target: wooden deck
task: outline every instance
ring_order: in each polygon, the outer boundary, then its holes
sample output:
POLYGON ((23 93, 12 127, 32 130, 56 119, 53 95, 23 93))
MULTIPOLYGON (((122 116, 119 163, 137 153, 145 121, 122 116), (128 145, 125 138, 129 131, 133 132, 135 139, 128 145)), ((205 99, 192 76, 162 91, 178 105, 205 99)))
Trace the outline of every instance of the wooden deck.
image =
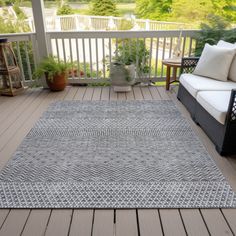
MULTIPOLYGON (((107 236, 111 235, 124 236, 133 236, 172 235, 176 236, 181 235, 220 235, 236 235, 236 209, 124 209, 110 210, 102 209, 100 210, 92 209, 3 209, 0 212, 0 236, 14 236, 21 235, 26 236, 49 235, 62 236, 67 235, 72 236, 76 235, 87 236, 107 236)), ((12 98, 4 97, 0 97, 0 168, 2 168, 14 152, 18 146, 34 124, 52 101, 59 100, 139 100, 162 100, 171 99, 175 101, 177 105, 190 122, 211 155, 235 191, 236 191, 236 157, 226 158, 220 157, 216 152, 213 145, 199 127, 192 122, 183 106, 176 99, 176 95, 173 88, 170 92, 166 92, 163 87, 134 87, 132 92, 116 94, 110 87, 68 87, 65 91, 57 93, 52 93, 46 90, 38 89, 30 89, 24 94, 12 98)))

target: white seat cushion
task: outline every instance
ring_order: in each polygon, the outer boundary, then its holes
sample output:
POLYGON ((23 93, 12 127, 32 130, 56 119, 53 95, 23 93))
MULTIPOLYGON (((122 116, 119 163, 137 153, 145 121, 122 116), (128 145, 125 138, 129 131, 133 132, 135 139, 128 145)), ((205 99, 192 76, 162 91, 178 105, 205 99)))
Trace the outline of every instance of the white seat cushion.
MULTIPOLYGON (((235 55, 233 60, 232 61, 229 71, 228 78, 229 76, 229 79, 236 82, 236 55, 235 55)), ((217 46, 222 47, 233 49, 236 49, 236 43, 234 44, 226 42, 222 40, 220 40, 217 44, 217 46)))
POLYGON ((201 91, 226 91, 231 91, 232 89, 236 89, 236 82, 228 81, 227 82, 214 80, 209 78, 204 77, 191 74, 182 74, 180 78, 180 82, 193 97, 196 98, 198 92, 201 91))
POLYGON ((236 48, 229 48, 214 46, 208 45, 210 44, 205 44, 205 46, 203 50, 193 74, 211 78, 214 79, 222 81, 227 81, 229 71, 231 64, 236 52, 236 48))
POLYGON ((231 91, 199 91, 197 95, 197 100, 200 105, 213 117, 219 122, 224 125, 225 123, 226 115, 228 110, 229 100, 230 102, 231 91))

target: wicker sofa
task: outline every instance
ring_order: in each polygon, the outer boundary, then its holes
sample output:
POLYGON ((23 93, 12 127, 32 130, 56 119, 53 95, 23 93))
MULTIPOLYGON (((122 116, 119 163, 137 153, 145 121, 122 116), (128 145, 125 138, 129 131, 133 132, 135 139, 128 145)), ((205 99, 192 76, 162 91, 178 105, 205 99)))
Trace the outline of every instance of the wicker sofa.
POLYGON ((180 77, 180 83, 177 97, 187 109, 190 113, 192 118, 205 132, 215 145, 216 149, 220 155, 229 155, 236 154, 236 82, 230 81, 224 82, 215 80, 201 76, 198 76, 191 73, 197 64, 199 58, 182 58, 182 73, 180 77))

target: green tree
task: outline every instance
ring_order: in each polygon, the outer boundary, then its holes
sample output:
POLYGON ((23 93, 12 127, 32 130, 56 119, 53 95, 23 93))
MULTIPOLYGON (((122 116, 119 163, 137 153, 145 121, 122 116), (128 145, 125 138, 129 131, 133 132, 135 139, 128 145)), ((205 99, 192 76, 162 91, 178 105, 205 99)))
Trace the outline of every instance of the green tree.
POLYGON ((234 0, 212 0, 212 2, 214 9, 215 14, 222 17, 227 20, 233 22, 231 21, 236 22, 236 1, 234 0))
POLYGON ((172 9, 171 18, 175 20, 175 19, 184 22, 189 22, 191 19, 191 22, 200 22, 205 19, 207 19, 206 18, 208 14, 213 12, 213 7, 212 0, 205 0, 191 1, 191 3, 190 4, 189 0, 173 0, 172 9))
POLYGON ((92 2, 92 6, 90 12, 90 14, 94 15, 107 16, 117 16, 118 14, 117 10, 116 5, 113 0, 93 0, 92 2))
POLYGON ((149 0, 151 1, 143 0, 136 0, 136 15, 137 13, 138 17, 143 18, 157 20, 164 20, 168 18, 171 11, 172 4, 172 0, 149 0))

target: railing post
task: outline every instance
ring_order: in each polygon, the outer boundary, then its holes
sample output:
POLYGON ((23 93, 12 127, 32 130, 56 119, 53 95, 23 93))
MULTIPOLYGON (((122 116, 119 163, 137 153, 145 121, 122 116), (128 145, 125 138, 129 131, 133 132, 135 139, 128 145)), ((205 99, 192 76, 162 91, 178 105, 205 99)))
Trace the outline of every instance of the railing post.
POLYGON ((150 30, 150 20, 148 18, 145 22, 145 30, 150 30))
MULTIPOLYGON (((38 51, 39 60, 43 59, 43 58, 48 56, 48 47, 46 35, 45 19, 44 14, 44 5, 43 0, 32 0, 32 6, 34 21, 36 36, 37 41, 38 51)), ((42 78, 42 84, 44 88, 47 88, 47 85, 45 79, 46 78, 42 78)))

